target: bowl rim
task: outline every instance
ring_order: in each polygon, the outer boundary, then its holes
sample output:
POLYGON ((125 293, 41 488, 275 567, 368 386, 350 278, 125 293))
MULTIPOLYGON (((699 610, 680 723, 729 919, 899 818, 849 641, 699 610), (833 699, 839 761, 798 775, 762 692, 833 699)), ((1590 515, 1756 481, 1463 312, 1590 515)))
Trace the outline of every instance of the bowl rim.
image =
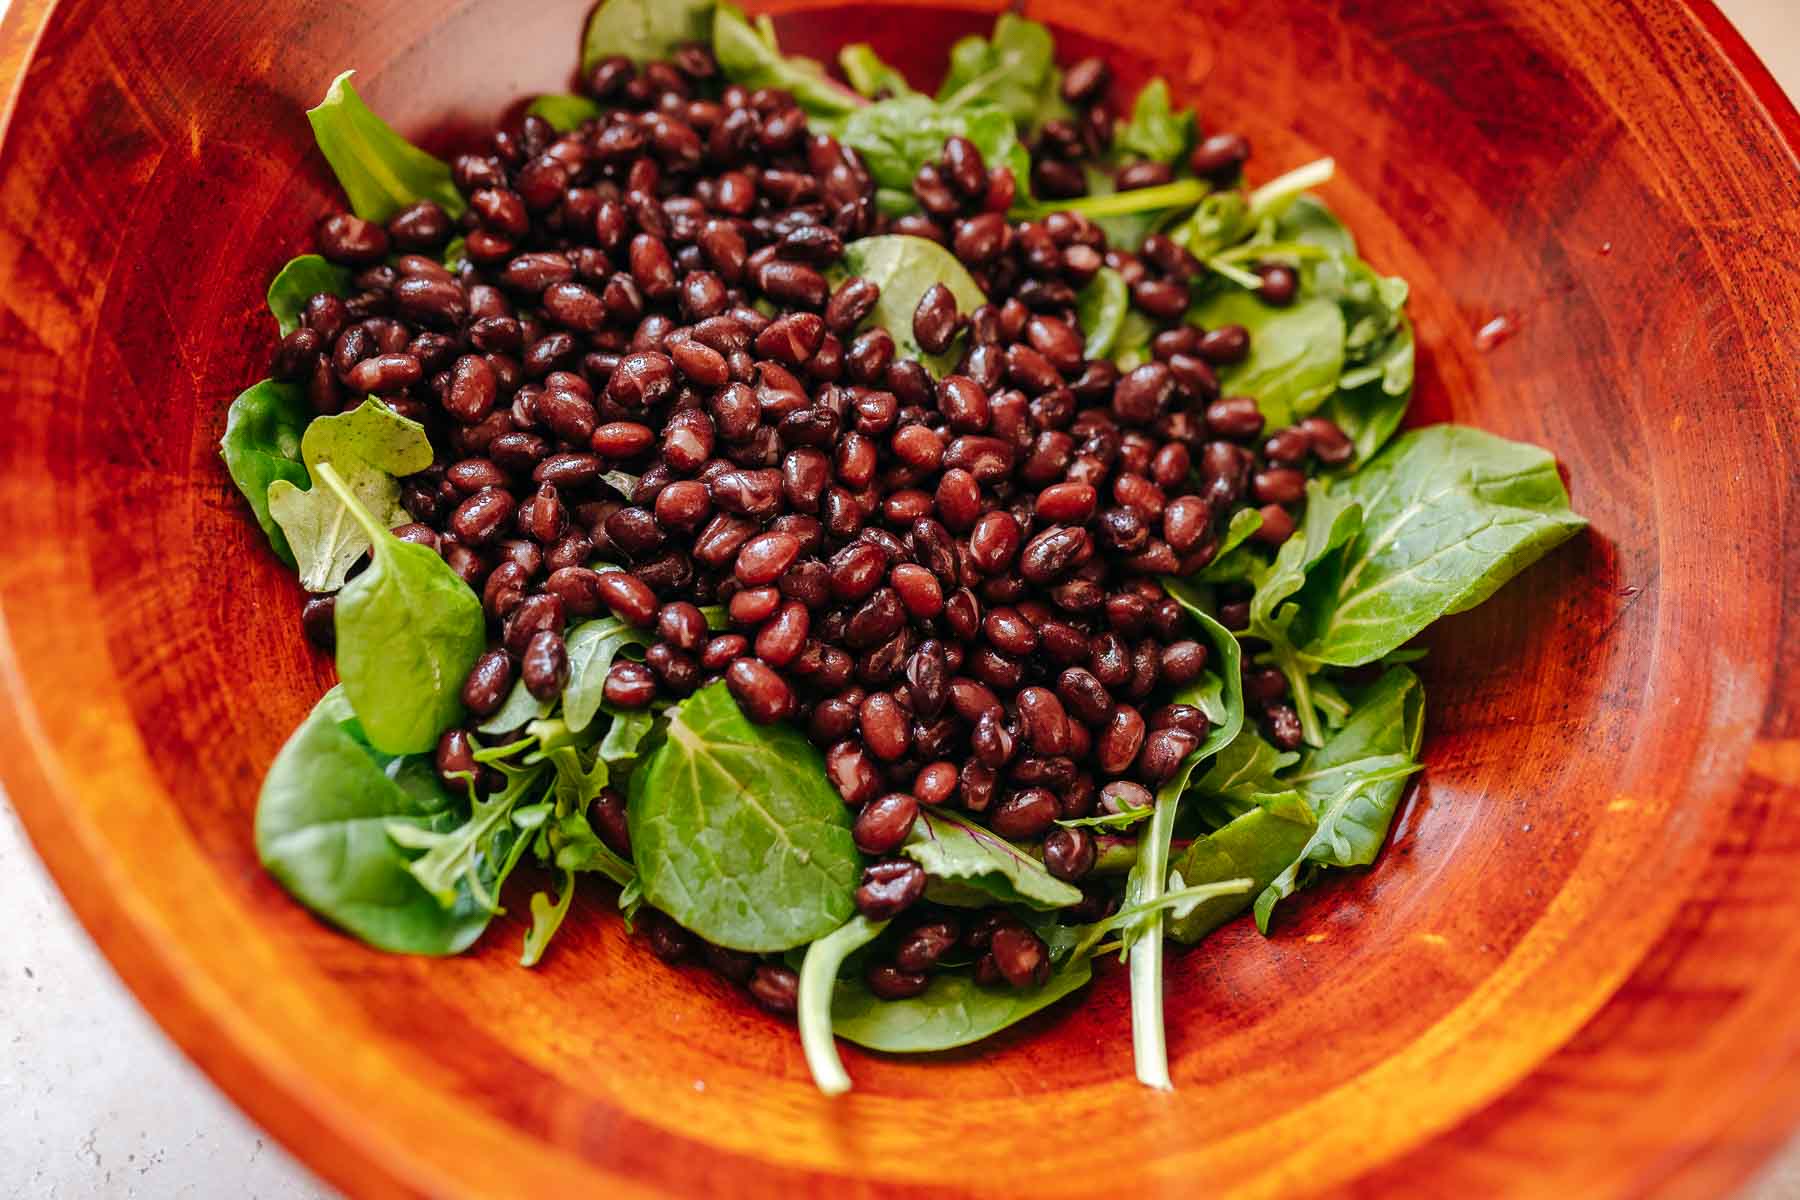
MULTIPOLYGON (((0 589, 0 779, 30 843, 66 903, 136 1002, 209 1081, 316 1175, 351 1194, 438 1195, 460 1190, 457 1178, 426 1161, 428 1154, 393 1156, 349 1119, 324 1117, 333 1111, 329 1096, 291 1064, 227 998, 208 994, 195 973, 181 968, 187 952, 160 922, 107 883, 108 868, 63 800, 73 788, 64 756, 38 719, 10 625, 21 615, 7 610, 5 589, 0 589)), ((1675 1193, 1688 1185, 1741 1184, 1774 1153, 1800 1120, 1800 1071, 1743 1094, 1743 1107, 1763 1102, 1740 1136, 1692 1146, 1659 1185, 1675 1193)), ((1722 54, 1794 161, 1800 162, 1800 108, 1714 0, 1666 0, 1691 17, 1722 54)), ((25 78, 62 0, 14 0, 0 17, 0 146, 10 137, 25 78)), ((950 6, 997 12, 1006 9, 1006 0, 944 0, 950 6)), ((644 1186, 614 1175, 614 1183, 634 1195, 644 1186)), ((1545 1068, 1539 1062, 1513 1086, 1522 1088, 1545 1068)), ((1454 1127, 1432 1139, 1454 1136, 1454 1127)))

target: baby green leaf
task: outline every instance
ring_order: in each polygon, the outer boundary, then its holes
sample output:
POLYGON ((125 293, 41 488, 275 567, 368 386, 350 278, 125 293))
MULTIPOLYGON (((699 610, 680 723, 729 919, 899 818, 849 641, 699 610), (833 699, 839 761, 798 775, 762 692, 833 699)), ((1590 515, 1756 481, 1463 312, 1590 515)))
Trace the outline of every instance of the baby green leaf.
POLYGON ((840 48, 838 59, 845 76, 855 90, 871 100, 917 94, 898 70, 882 60, 868 43, 856 43, 840 48))
POLYGON ((1212 562, 1190 577, 1193 582, 1204 583, 1245 582, 1255 583, 1265 568, 1264 560, 1246 542, 1262 526, 1261 512, 1252 508, 1242 508, 1234 512, 1212 562))
POLYGON ((1154 812, 1139 840, 1139 856, 1128 877, 1124 896, 1126 907, 1148 906, 1145 917, 1124 927, 1122 938, 1130 960, 1133 1047, 1137 1078, 1148 1087, 1170 1090, 1163 1013, 1163 968, 1162 933, 1165 915, 1156 904, 1166 890, 1175 817, 1183 791, 1199 763, 1229 746, 1242 730, 1244 714, 1240 649, 1236 638, 1196 603, 1191 590, 1177 580, 1165 579, 1162 583, 1200 625, 1213 646, 1218 670, 1178 691, 1173 702, 1201 705, 1222 679, 1225 708, 1224 717, 1158 792, 1154 812))
POLYGON ((317 143, 332 167, 357 216, 383 223, 402 209, 423 200, 435 201, 453 218, 460 217, 467 204, 452 181, 448 165, 405 140, 366 106, 349 82, 354 71, 345 71, 334 79, 321 103, 307 112, 317 143))
POLYGON ((1412 394, 1414 347, 1411 323, 1401 316, 1397 327, 1377 358, 1362 367, 1346 371, 1335 391, 1317 413, 1333 421, 1351 440, 1356 449, 1350 470, 1366 464, 1396 432, 1407 411, 1412 394))
POLYGON ((232 479, 250 505, 258 523, 268 537, 276 556, 292 566, 296 558, 279 524, 269 510, 270 485, 279 479, 294 487, 309 478, 301 459, 302 434, 312 416, 301 385, 265 380, 242 392, 231 404, 219 451, 232 479))
POLYGON ((1354 866, 1371 864, 1382 846, 1409 776, 1417 771, 1424 716, 1424 694, 1417 676, 1406 667, 1393 667, 1366 691, 1346 724, 1320 748, 1308 754, 1283 782, 1303 792, 1320 816, 1302 851, 1258 894, 1254 906, 1258 926, 1266 933, 1274 905, 1297 890, 1301 868, 1307 865, 1354 866))
POLYGON ((1292 242, 1315 245, 1343 255, 1353 256, 1358 252, 1354 236, 1322 201, 1308 193, 1293 198, 1274 224, 1274 238, 1275 242, 1292 242))
POLYGON ((333 264, 318 254, 304 254, 293 259, 283 266, 271 282, 267 292, 267 303, 278 324, 279 330, 284 337, 299 327, 301 313, 307 301, 316 294, 325 293, 342 297, 349 294, 351 274, 348 268, 333 264))
POLYGON ((874 997, 860 978, 837 981, 831 1009, 831 1031, 837 1036, 870 1049, 893 1053, 921 1053, 945 1050, 982 1040, 1038 1012, 1087 984, 1093 972, 1091 955, 1074 955, 1054 972, 1044 986, 1033 990, 981 987, 966 973, 945 971, 934 974, 928 988, 918 996, 891 1002, 874 997))
POLYGON ((1247 290, 1232 288, 1214 293, 1188 313, 1190 322, 1209 329, 1225 325, 1241 325, 1251 333, 1251 351, 1243 361, 1220 371, 1220 386, 1227 392, 1255 396, 1270 429, 1286 426, 1316 411, 1335 389, 1344 364, 1345 326, 1340 306, 1328 298, 1305 297, 1285 308, 1268 305, 1247 290))
POLYGON ((585 96, 553 93, 538 96, 528 106, 527 113, 541 117, 559 132, 568 132, 577 129, 585 122, 599 117, 604 110, 597 102, 585 96))
POLYGON ((1114 156, 1139 158, 1161 163, 1174 163, 1185 154, 1193 135, 1194 115, 1192 109, 1172 110, 1167 82, 1159 76, 1144 86, 1136 98, 1130 120, 1116 127, 1113 140, 1114 156))
POLYGON ((688 929, 717 944, 752 952, 776 952, 807 943, 833 930, 851 916, 860 860, 852 841, 845 807, 825 774, 822 756, 801 733, 786 725, 752 725, 721 682, 704 687, 674 709, 664 743, 633 773, 628 808, 632 847, 646 900, 688 929))
MULTIPOLYGON (((293 897, 322 918, 372 946, 395 953, 450 955, 469 947, 487 925, 490 914, 467 887, 458 888, 449 907, 442 906, 410 873, 408 861, 388 835, 388 829, 403 823, 423 830, 444 831, 460 823, 452 799, 438 783, 427 759, 393 759, 367 745, 341 687, 328 691, 276 756, 263 783, 255 819, 256 850, 264 866, 293 897)), ((484 888, 495 885, 491 874, 481 877, 484 888)))
POLYGON ((1056 824, 1070 828, 1092 828, 1113 831, 1128 829, 1152 815, 1154 807, 1148 805, 1138 808, 1126 807, 1117 812, 1082 818, 1057 820, 1056 824))
POLYGON ((877 185, 910 201, 912 180, 921 166, 940 157, 947 137, 964 136, 977 146, 988 166, 1010 166, 1018 182, 1020 202, 1026 201, 1031 159, 1019 140, 1011 114, 993 104, 977 104, 955 109, 946 108, 924 96, 914 94, 883 100, 852 111, 833 124, 832 130, 842 143, 858 150, 877 185))
POLYGON ((504 734, 524 727, 527 723, 548 717, 554 705, 554 700, 540 700, 533 696, 521 678, 516 680, 501 706, 476 727, 477 732, 487 734, 504 734))
POLYGON ((334 619, 337 647, 337 665, 344 690, 372 745, 392 755, 433 751, 440 734, 463 716, 460 690, 465 677, 486 646, 485 623, 480 602, 467 585, 432 548, 402 542, 375 521, 327 462, 315 468, 321 482, 331 489, 373 540, 372 564, 338 593, 334 619))
MULTIPOLYGON (((301 457, 316 480, 318 464, 329 460, 357 499, 384 529, 411 520, 399 502, 398 476, 423 470, 432 463, 432 449, 422 426, 397 414, 373 398, 350 412, 311 420, 300 440, 301 457)), ((341 587, 348 571, 371 547, 369 537, 331 490, 317 487, 303 491, 285 471, 267 487, 266 502, 270 516, 281 528, 298 564, 301 585, 311 592, 328 592, 341 587)))
POLYGON ((1119 340, 1130 305, 1129 289, 1122 275, 1108 267, 1102 267, 1077 295, 1077 317, 1084 335, 1084 356, 1090 360, 1109 358, 1119 340))
POLYGON ((614 616, 582 623, 567 633, 566 644, 570 665, 570 676, 563 693, 563 719, 572 731, 579 732, 586 729, 600 709, 606 676, 618 654, 627 646, 649 646, 651 639, 648 632, 634 628, 614 616))
POLYGON ((1048 28, 1041 24, 1005 12, 998 17, 990 40, 969 34, 952 45, 948 70, 937 96, 938 104, 953 109, 980 104, 998 105, 1022 128, 1035 131, 1046 119, 1067 115, 1068 109, 1061 99, 1054 64, 1054 43, 1048 28))
POLYGON ((584 77, 605 59, 618 54, 639 65, 670 59, 676 50, 687 44, 708 44, 712 39, 714 0, 606 0, 595 11, 585 30, 581 67, 584 77))
POLYGON ((803 1052, 819 1090, 826 1095, 838 1095, 850 1091, 852 1084, 838 1054, 832 1031, 832 1000, 839 972, 847 955, 872 941, 886 928, 888 921, 872 921, 859 914, 830 934, 811 943, 800 966, 797 1002, 797 1018, 803 1052))
MULTIPOLYGON (((1442 615, 1469 610, 1587 523, 1572 512, 1553 457, 1542 449, 1465 427, 1440 424, 1403 435, 1357 474, 1329 486, 1332 499, 1361 505, 1362 521, 1353 540, 1308 582, 1304 602, 1310 636, 1300 646, 1316 662, 1349 666, 1373 662, 1404 644, 1442 615)), ((1309 498, 1307 541, 1315 520, 1309 498)))
POLYGON ((1189 946, 1250 907, 1253 898, 1300 856, 1315 827, 1313 821, 1299 822, 1259 807, 1247 811, 1210 835, 1194 840, 1173 868, 1189 886, 1244 877, 1253 881, 1249 891, 1204 901, 1185 913, 1168 919, 1168 935, 1189 946))
POLYGON ((393 822, 387 831, 396 845, 425 852, 407 866, 412 875, 440 904, 451 907, 465 890, 477 903, 491 913, 499 913, 498 890, 523 852, 527 839, 520 836, 512 821, 513 813, 529 793, 541 788, 546 770, 542 766, 509 772, 506 786, 496 794, 472 800, 468 819, 451 829, 428 829, 404 822, 393 822))
POLYGON ((524 942, 520 962, 520 966, 531 967, 539 963, 549 943, 560 928, 571 905, 575 890, 574 872, 564 871, 560 894, 555 896, 545 892, 534 893, 530 901, 532 923, 524 942))
POLYGON ((721 1, 714 11, 712 29, 713 50, 721 69, 729 80, 751 89, 766 87, 788 91, 811 117, 828 118, 855 111, 866 103, 861 96, 830 79, 820 64, 807 58, 782 55, 772 38, 751 25, 736 5, 721 1))
POLYGON ((884 235, 856 240, 845 247, 844 271, 870 280, 880 287, 880 296, 864 327, 882 327, 893 337, 898 358, 916 358, 940 378, 953 369, 961 349, 955 344, 938 356, 925 353, 913 333, 913 314, 925 292, 936 283, 945 284, 955 298, 959 312, 967 315, 986 302, 986 297, 964 266, 945 248, 927 239, 901 235, 884 235))
POLYGON ((1039 860, 988 829, 940 809, 922 809, 900 851, 920 865, 932 881, 927 893, 942 903, 956 903, 965 899, 978 906, 994 903, 1023 904, 1048 911, 1079 903, 1082 894, 1077 888, 1050 875, 1039 860), (938 886, 945 881, 956 886, 949 888, 938 886))

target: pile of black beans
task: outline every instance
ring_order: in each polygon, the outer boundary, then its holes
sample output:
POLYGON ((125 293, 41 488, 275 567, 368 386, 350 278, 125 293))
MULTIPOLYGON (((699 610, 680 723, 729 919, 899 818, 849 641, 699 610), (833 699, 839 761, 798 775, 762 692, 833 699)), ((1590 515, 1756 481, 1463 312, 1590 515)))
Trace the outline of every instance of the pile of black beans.
MULTIPOLYGON (((821 747, 869 865, 855 902, 872 919, 909 914, 896 954, 868 976, 880 996, 916 995, 940 959, 976 960, 980 978, 1026 987, 1049 970, 1043 942, 1004 913, 969 914, 922 903, 924 872, 896 853, 922 804, 957 807, 1012 841, 1040 844, 1047 868, 1089 896, 1069 917, 1093 920, 1117 900, 1091 879, 1097 839, 1055 821, 1146 803, 1208 731, 1199 710, 1152 699, 1199 676, 1210 655, 1156 579, 1207 565, 1234 510, 1258 506, 1264 543, 1292 533, 1310 465, 1344 462, 1352 447, 1332 423, 1314 418, 1266 437, 1255 400, 1221 394, 1216 371, 1249 352, 1242 327, 1202 330, 1179 322, 1200 263, 1164 236, 1117 248, 1082 215, 1010 221, 1017 181, 958 137, 913 181, 920 212, 890 220, 876 212, 873 181, 856 152, 815 133, 786 93, 719 85, 708 51, 692 46, 670 63, 603 62, 587 81, 607 115, 567 134, 530 115, 452 166, 469 208, 459 222, 426 201, 380 225, 340 212, 318 226, 320 253, 356 271, 350 296, 315 295, 274 355, 275 376, 304 383, 317 413, 337 413, 371 393, 428 428, 438 462, 403 481, 404 539, 433 547, 480 594, 494 637, 462 691, 474 725, 497 710, 516 680, 547 700, 567 681, 566 625, 608 612, 655 633, 643 662, 617 661, 604 686, 606 702, 631 709, 722 679, 753 721, 795 721, 821 747), (966 314, 941 284, 918 302, 911 333, 929 353, 964 347, 956 372, 938 380, 880 328, 863 328, 880 291, 863 277, 827 282, 848 241, 880 232, 932 238, 965 262, 990 301, 966 314), (1075 294, 1104 265, 1123 273, 1136 306, 1162 324, 1149 361, 1128 371, 1084 356, 1075 294), (700 605, 724 605, 730 630, 710 631, 700 605), (467 260, 452 271, 439 258, 458 235, 467 260), (637 477, 626 497, 606 478, 617 471, 637 477)), ((1080 119, 1049 124, 1034 148, 1033 188, 1041 198, 1080 194, 1081 164, 1111 135, 1098 60, 1071 68, 1064 88, 1080 119)), ((779 963, 709 946, 707 961, 775 1011, 792 1010, 794 974, 779 963)), ((1278 671, 1250 669, 1246 686, 1277 745, 1296 746, 1300 732, 1278 671)), ((1235 180, 1249 147, 1226 133, 1199 145, 1192 169, 1223 184, 1235 180)), ((619 854, 631 853, 621 797, 608 791, 592 810, 596 828, 619 854)), ((445 733, 436 760, 442 774, 474 770, 469 730, 445 733)), ((651 913, 651 945, 669 959, 695 948, 693 936, 651 913)), ((1167 182, 1168 168, 1138 164, 1119 171, 1120 188, 1167 182)), ((307 633, 328 643, 333 599, 306 605, 307 633)), ((1292 272, 1264 269, 1264 298, 1291 300, 1292 272)), ((1241 629, 1247 596, 1227 593, 1222 619, 1241 629)))

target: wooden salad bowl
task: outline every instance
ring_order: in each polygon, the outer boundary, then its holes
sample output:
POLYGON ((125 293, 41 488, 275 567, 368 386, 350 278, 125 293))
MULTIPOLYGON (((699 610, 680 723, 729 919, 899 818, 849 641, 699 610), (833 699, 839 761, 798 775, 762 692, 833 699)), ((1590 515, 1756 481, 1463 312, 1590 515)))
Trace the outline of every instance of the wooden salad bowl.
MULTIPOLYGON (((1377 267, 1410 279, 1422 354, 1413 421, 1454 419, 1552 448, 1591 527, 1474 614, 1444 622, 1429 639, 1427 770, 1380 862, 1298 897, 1266 941, 1243 919, 1167 965, 1173 1095, 1133 1082, 1124 974, 1109 966, 1084 994, 981 1046, 919 1062, 845 1050, 858 1090, 833 1100, 814 1091, 794 1032, 700 969, 665 968, 600 901, 584 902, 541 970, 517 968, 522 903, 465 958, 387 957, 317 923, 258 867, 250 822, 261 772, 332 676, 298 631, 299 590, 247 515, 215 453, 230 397, 263 374, 274 338, 262 290, 338 195, 302 112, 349 66, 375 109, 432 145, 450 145, 524 92, 566 88, 585 12, 581 4, 245 3, 239 0, 15 0, 0 30, 0 71, 12 84, 0 164, 0 676, 0 768, 13 801, 72 905, 145 1006, 236 1101, 324 1176, 356 1195, 1232 1195, 1720 1195, 1741 1182, 1800 1122, 1800 422, 1800 115, 1706 0, 1231 0, 1175 5, 1026 0, 1026 13, 1057 25, 1065 56, 1112 48, 1124 97, 1157 71, 1215 127, 1247 133, 1257 180, 1328 152, 1340 169, 1325 191, 1377 267)), ((788 0, 779 25, 791 50, 818 53, 860 37, 928 84, 952 37, 991 22, 991 0, 851 7, 788 0)))

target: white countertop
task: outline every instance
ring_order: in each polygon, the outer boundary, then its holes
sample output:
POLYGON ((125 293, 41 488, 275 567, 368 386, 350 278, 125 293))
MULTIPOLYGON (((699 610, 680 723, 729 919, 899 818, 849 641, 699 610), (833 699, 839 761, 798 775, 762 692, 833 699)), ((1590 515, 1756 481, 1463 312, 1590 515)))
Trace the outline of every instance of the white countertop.
MULTIPOLYGON (((161 1200, 323 1200, 334 1195, 238 1112, 169 1042, 124 989, 69 912, 26 841, 16 817, 0 791, 0 913, 6 913, 8 932, 0 941, 0 1174, 0 1197, 19 1200, 161 1200)), ((1800 94, 1800 23, 1793 0, 1717 0, 1791 94, 1800 94)), ((1741 1200, 1800 1200, 1799 1141, 1748 1190, 1741 1200)))

